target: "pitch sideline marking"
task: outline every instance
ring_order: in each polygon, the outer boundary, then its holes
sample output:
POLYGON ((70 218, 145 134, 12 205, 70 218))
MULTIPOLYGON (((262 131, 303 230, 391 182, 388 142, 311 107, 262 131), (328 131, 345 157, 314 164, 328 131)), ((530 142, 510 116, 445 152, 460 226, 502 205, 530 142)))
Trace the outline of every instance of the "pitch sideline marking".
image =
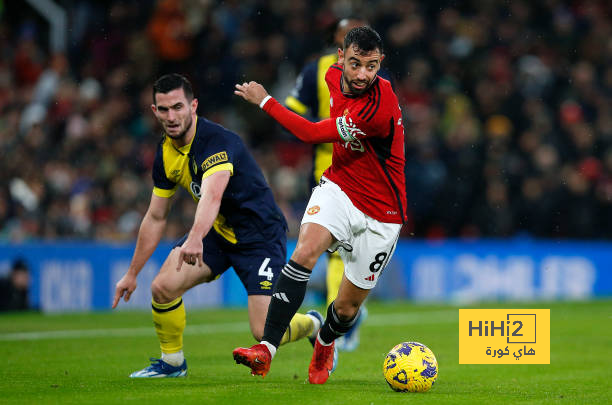
MULTIPOLYGON (((41 331, 6 333, 0 334, 0 341, 29 341, 51 339, 76 339, 98 337, 126 337, 149 336, 155 335, 154 327, 141 327, 137 328, 120 328, 41 331)), ((445 310, 443 311, 433 311, 421 313, 413 313, 373 314, 366 320, 366 325, 379 326, 443 323, 449 323, 458 321, 458 310, 445 310)), ((249 322, 237 322, 213 324, 200 324, 190 325, 184 330, 184 335, 205 335, 223 333, 236 333, 249 331, 249 322)))

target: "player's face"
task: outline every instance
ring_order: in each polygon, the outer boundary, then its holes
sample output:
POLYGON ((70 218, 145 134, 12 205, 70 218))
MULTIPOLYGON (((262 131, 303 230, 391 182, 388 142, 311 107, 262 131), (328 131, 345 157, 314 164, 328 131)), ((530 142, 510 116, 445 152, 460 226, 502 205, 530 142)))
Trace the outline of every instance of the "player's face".
POLYGON ((343 64, 344 70, 343 77, 345 88, 352 94, 359 95, 365 92, 373 82, 380 68, 380 65, 385 56, 377 49, 368 52, 364 52, 352 45, 343 51, 339 48, 339 63, 343 64))
POLYGON ((180 139, 184 137, 193 124, 193 117, 197 108, 197 98, 190 101, 186 98, 183 88, 179 88, 166 93, 156 93, 155 98, 156 103, 152 105, 152 109, 156 117, 162 126, 166 134, 173 139, 180 139))

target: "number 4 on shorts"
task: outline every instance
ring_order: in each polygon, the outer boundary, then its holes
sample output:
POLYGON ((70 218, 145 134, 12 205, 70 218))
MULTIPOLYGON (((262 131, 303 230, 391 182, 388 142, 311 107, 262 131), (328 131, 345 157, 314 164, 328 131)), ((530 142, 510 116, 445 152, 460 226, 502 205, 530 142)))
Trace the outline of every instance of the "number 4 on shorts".
POLYGON ((266 277, 268 281, 272 280, 274 275, 272 271, 271 267, 267 267, 269 262, 270 262, 270 258, 265 258, 260 267, 258 271, 258 275, 261 276, 266 277))

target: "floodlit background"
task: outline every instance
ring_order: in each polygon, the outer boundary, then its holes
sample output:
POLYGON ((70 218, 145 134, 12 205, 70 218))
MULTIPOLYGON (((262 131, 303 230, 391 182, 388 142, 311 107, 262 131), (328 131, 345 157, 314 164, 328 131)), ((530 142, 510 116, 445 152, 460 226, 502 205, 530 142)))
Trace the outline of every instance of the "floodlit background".
MULTIPOLYGON (((232 95, 235 82, 258 80, 280 101, 288 95, 303 65, 329 50, 332 29, 339 17, 364 16, 384 39, 386 59, 382 64, 390 71, 405 119, 409 221, 396 252, 374 294, 379 298, 437 301, 585 299, 612 294, 612 6, 606 1, 333 1, 232 1, 190 0, 176 1, 0 0, 0 272, 9 278, 17 259, 30 270, 25 282, 31 307, 47 311, 78 311, 109 308, 116 281, 128 266, 134 241, 152 191, 151 166, 161 132, 151 112, 151 83, 162 73, 181 72, 192 80, 200 105, 199 113, 240 134, 261 166, 290 225, 290 237, 294 239, 310 192, 311 148, 292 137, 261 112, 232 95)), ((175 240, 189 230, 196 206, 186 192, 174 204, 164 242, 139 277, 139 287, 128 308, 149 306, 149 284, 175 240)), ((237 278, 230 271, 217 282, 194 289, 185 297, 190 306, 243 306, 247 299, 237 278)), ((324 262, 314 272, 308 301, 319 302, 324 284, 324 262)))

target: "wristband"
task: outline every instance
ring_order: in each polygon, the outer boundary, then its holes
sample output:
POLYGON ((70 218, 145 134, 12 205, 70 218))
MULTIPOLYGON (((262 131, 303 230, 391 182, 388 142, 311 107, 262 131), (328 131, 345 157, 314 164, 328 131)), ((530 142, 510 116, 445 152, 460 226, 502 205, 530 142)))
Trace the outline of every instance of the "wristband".
POLYGON ((272 98, 273 97, 269 95, 267 96, 263 99, 259 105, 259 106, 262 110, 264 106, 268 100, 272 98))

